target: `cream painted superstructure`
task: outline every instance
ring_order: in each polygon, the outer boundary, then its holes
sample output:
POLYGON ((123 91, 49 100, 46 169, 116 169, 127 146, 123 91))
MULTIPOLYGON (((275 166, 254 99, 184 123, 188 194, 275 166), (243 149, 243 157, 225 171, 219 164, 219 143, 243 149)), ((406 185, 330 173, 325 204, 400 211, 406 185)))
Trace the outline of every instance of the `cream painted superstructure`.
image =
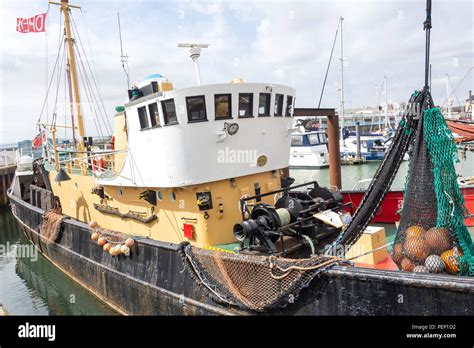
POLYGON ((194 87, 157 93, 126 104, 128 139, 128 153, 123 169, 115 178, 100 179, 98 184, 112 186, 153 187, 174 187, 187 186, 280 169, 288 166, 291 136, 293 129, 292 117, 284 116, 274 116, 275 98, 276 94, 284 95, 283 111, 285 115, 288 97, 295 98, 295 89, 286 86, 257 83, 229 83, 194 87), (186 97, 205 96, 207 121, 189 122, 186 105, 186 97), (158 103, 160 126, 141 130, 138 116, 137 109, 156 102, 158 103), (214 96, 218 94, 232 94, 232 119, 215 119, 214 96), (253 93, 253 117, 238 118, 239 93, 253 93), (162 108, 159 102, 174 99, 179 124, 165 125, 162 108), (260 93, 271 93, 269 117, 258 116, 260 93), (244 161, 220 160, 221 156, 233 151, 248 155, 253 161, 244 161), (224 123, 238 123, 239 131, 233 136, 227 134, 224 128, 224 123), (255 160, 262 155, 266 156, 267 162, 264 167, 256 165, 255 160))
MULTIPOLYGON (((96 162, 87 165, 82 161, 80 171, 71 168, 71 162, 66 168, 71 180, 55 183, 56 169, 50 172, 53 193, 59 197, 64 214, 87 223, 94 220, 103 228, 172 243, 187 241, 201 247, 235 242, 232 226, 242 221, 240 198, 280 189, 280 169, 287 167, 291 139, 293 102, 288 109, 287 100, 289 95, 294 102, 294 89, 287 87, 262 84, 230 83, 226 84, 194 87, 176 91, 162 91, 129 102, 124 110, 115 114, 114 154, 105 156, 107 160, 106 171, 98 174, 96 170, 83 170, 96 162), (186 96, 205 96, 207 120, 189 123, 186 109, 186 96), (156 103, 159 107, 159 126, 141 129, 137 108, 156 103), (231 94, 231 118, 215 120, 214 95, 231 94), (239 93, 252 93, 254 117, 239 117, 239 93), (178 123, 166 126, 160 101, 174 99, 178 123), (270 94, 268 115, 258 117, 260 92, 270 94), (197 193, 211 193, 212 208, 200 208, 197 193), (275 94, 283 95, 282 115, 275 115, 275 94), (232 135, 223 128, 225 123, 239 125, 237 133, 232 135), (156 197, 156 205, 139 196, 148 190, 156 197), (192 225, 193 235, 186 237, 184 230, 185 224, 192 225), (104 189, 102 199, 96 189, 104 189), (110 176, 109 168, 116 174, 110 176), (247 155, 240 159, 239 154, 247 155)), ((262 199, 263 203, 274 204, 280 195, 271 195, 262 199)))

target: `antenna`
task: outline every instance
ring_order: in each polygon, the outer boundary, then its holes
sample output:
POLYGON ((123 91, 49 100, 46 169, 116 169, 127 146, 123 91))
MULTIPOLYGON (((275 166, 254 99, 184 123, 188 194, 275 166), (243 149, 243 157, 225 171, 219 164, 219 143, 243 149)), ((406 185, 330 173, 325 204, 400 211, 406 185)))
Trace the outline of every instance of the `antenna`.
POLYGON ((190 56, 190 57, 193 61, 195 65, 195 69, 197 80, 198 85, 201 85, 201 80, 200 69, 198 60, 200 56, 201 50, 201 48, 208 48, 209 44, 186 43, 180 43, 179 42, 178 47, 185 48, 189 48, 190 56))
POLYGON ((122 38, 121 29, 120 16, 119 12, 117 12, 118 22, 119 36, 120 40, 120 44, 121 56, 120 54, 121 59, 122 67, 126 75, 127 79, 127 89, 130 88, 129 75, 128 59, 128 55, 126 53, 124 56, 123 49, 122 38))

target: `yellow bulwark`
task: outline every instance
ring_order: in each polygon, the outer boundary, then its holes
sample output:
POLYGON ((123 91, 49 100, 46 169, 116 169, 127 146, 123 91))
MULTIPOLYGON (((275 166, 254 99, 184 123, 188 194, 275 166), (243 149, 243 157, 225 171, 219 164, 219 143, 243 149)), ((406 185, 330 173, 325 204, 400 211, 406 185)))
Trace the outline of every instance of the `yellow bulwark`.
MULTIPOLYGON (((97 222, 100 227, 137 236, 149 237, 156 240, 175 243, 186 241, 200 247, 231 243, 236 241, 233 235, 233 226, 242 220, 239 202, 241 197, 255 195, 254 186, 257 182, 262 189, 262 194, 280 188, 280 174, 275 172, 268 172, 198 185, 178 188, 145 188, 123 187, 104 187, 105 199, 101 199, 93 190, 96 186, 94 176, 70 173, 71 180, 60 182, 54 182, 57 171, 50 171, 50 178, 53 192, 60 198, 64 214, 81 221, 88 223, 93 220, 97 222), (196 192, 210 192, 212 199, 212 209, 201 211, 198 205, 196 192), (156 206, 138 197, 146 190, 153 190, 157 195, 156 206), (192 225, 192 238, 185 237, 184 224, 192 225)), ((277 197, 270 196, 262 198, 262 203, 274 204, 277 197)))

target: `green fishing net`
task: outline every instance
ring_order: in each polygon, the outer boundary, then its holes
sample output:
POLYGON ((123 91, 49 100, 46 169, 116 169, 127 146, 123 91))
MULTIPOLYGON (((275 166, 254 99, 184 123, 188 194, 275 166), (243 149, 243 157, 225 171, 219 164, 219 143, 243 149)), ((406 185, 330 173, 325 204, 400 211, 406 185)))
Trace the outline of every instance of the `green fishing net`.
POLYGON ((456 145, 453 136, 446 123, 443 116, 438 108, 425 108, 420 117, 412 146, 404 199, 400 222, 392 253, 393 259, 402 270, 411 272, 428 273, 444 273, 466 275, 474 275, 474 247, 468 230, 463 219, 469 214, 465 206, 464 200, 458 184, 454 163, 458 161, 456 145))

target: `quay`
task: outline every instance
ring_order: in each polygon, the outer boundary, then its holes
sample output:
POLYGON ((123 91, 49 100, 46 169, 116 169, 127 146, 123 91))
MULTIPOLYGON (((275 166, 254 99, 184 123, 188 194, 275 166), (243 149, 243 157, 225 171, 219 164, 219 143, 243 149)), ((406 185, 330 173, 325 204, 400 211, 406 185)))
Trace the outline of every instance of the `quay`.
POLYGON ((8 204, 7 191, 13 179, 14 174, 16 169, 16 153, 15 149, 11 148, 5 148, 0 151, 0 206, 5 206, 8 204))

